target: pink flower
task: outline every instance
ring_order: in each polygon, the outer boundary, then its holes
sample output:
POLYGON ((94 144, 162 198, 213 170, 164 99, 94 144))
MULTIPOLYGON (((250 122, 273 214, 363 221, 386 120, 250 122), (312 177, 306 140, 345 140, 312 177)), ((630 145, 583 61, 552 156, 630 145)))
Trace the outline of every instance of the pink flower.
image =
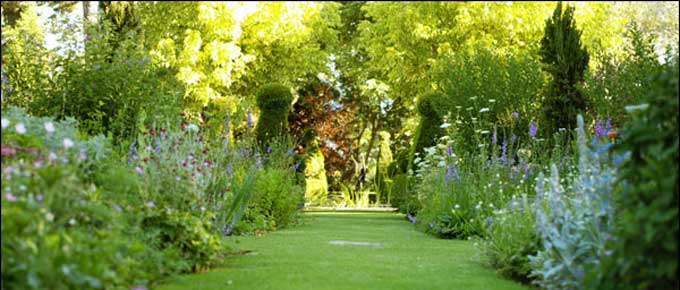
POLYGON ((13 202, 16 201, 17 198, 10 192, 6 193, 6 198, 9 202, 13 202))
POLYGON ((136 166, 135 169, 140 175, 144 173, 142 168, 140 166, 136 166))

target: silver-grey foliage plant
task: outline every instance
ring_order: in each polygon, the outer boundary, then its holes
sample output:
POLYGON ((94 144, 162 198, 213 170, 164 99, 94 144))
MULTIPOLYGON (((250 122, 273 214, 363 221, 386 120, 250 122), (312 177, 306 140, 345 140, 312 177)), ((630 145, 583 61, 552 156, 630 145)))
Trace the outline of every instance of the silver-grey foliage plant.
POLYGON ((541 239, 542 247, 535 256, 529 256, 532 271, 530 276, 537 277, 535 283, 545 289, 583 289, 582 282, 588 266, 599 263, 600 258, 607 254, 604 249, 605 241, 610 238, 613 231, 613 208, 610 202, 614 187, 615 171, 608 159, 606 151, 611 144, 605 144, 591 150, 586 143, 586 135, 582 116, 578 114, 576 131, 579 156, 578 168, 572 176, 567 176, 569 183, 560 178, 557 167, 552 163, 548 189, 543 188, 546 180, 542 172, 537 178, 535 207, 536 215, 536 229, 541 239))

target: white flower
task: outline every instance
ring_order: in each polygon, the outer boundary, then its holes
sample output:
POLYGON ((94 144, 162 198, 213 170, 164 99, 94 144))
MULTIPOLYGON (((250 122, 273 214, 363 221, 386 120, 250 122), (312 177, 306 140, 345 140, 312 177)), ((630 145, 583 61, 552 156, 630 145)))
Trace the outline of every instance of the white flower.
POLYGON ((453 207, 457 209, 461 207, 457 204, 453 207))
POLYGON ((74 225, 76 224, 76 220, 72 218, 69 220, 69 224, 73 226, 74 225))
POLYGON ((187 130, 191 131, 196 132, 199 130, 198 126, 194 124, 190 124, 187 126, 187 130))
POLYGON ((55 128, 52 122, 46 122, 45 124, 44 122, 44 127, 47 132, 51 134, 52 133, 55 131, 55 128))
POLYGON ((22 134, 26 133, 26 129, 23 123, 18 123, 15 125, 15 129, 17 133, 22 134))
POLYGON ((414 159, 414 164, 416 164, 420 162, 421 160, 421 158, 417 157, 414 159))
POLYGON ((463 122, 459 120, 454 121, 458 124, 463 124, 463 122))
POLYGON ((50 152, 48 156, 48 158, 51 162, 52 161, 57 159, 57 155, 53 152, 50 152))
POLYGON ((625 110, 628 112, 630 112, 638 110, 646 110, 649 106, 649 104, 645 103, 643 104, 631 106, 625 106, 625 110))
POLYGON ((497 101, 494 99, 489 99, 488 102, 490 103, 494 103, 497 101))
POLYGON ((485 135, 490 133, 490 131, 486 130, 484 130, 480 132, 480 134, 485 135))
POLYGON ((2 129, 4 129, 8 127, 10 122, 8 119, 4 118, 2 118, 1 121, 1 125, 2 129))
POLYGON ((489 111, 489 108, 483 108, 479 111, 480 113, 487 112, 489 111))
POLYGON ((434 146, 430 147, 424 148, 424 152, 425 151, 430 155, 431 155, 435 154, 436 150, 436 148, 437 147, 434 146))
POLYGON ((72 140, 68 138, 65 138, 63 141, 64 148, 67 149, 71 148, 74 144, 72 140))
POLYGON ((446 162, 445 161, 441 161, 438 163, 438 167, 442 167, 446 166, 446 162))
POLYGON ((444 123, 439 127, 442 128, 447 128, 451 126, 451 124, 449 123, 444 123))

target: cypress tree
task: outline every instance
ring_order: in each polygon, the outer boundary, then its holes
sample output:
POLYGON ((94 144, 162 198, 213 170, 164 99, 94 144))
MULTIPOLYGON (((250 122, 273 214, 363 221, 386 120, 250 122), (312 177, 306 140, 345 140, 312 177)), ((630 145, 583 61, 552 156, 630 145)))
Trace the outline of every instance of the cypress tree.
POLYGON ((542 39, 539 54, 544 65, 544 70, 551 74, 552 78, 547 95, 543 104, 544 115, 547 122, 546 127, 550 132, 558 128, 570 129, 576 122, 576 115, 586 109, 586 100, 576 85, 584 80, 584 72, 588 66, 589 56, 588 52, 581 44, 581 31, 577 29, 573 18, 574 8, 569 6, 563 11, 561 2, 559 2, 551 18, 546 19, 545 33, 542 39))

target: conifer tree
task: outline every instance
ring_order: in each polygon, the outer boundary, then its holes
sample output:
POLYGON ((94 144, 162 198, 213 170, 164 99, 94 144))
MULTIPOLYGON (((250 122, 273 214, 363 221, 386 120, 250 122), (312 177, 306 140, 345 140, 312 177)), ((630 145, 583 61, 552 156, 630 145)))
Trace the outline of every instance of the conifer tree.
POLYGON ((551 18, 546 19, 545 33, 542 39, 539 54, 544 65, 544 70, 553 76, 545 99, 543 103, 544 113, 547 123, 544 127, 551 131, 561 128, 570 129, 576 122, 576 115, 586 109, 586 100, 576 85, 584 80, 584 73, 588 66, 589 56, 588 51, 581 45, 581 31, 577 29, 573 18, 574 8, 569 6, 563 11, 561 2, 559 2, 551 18))

